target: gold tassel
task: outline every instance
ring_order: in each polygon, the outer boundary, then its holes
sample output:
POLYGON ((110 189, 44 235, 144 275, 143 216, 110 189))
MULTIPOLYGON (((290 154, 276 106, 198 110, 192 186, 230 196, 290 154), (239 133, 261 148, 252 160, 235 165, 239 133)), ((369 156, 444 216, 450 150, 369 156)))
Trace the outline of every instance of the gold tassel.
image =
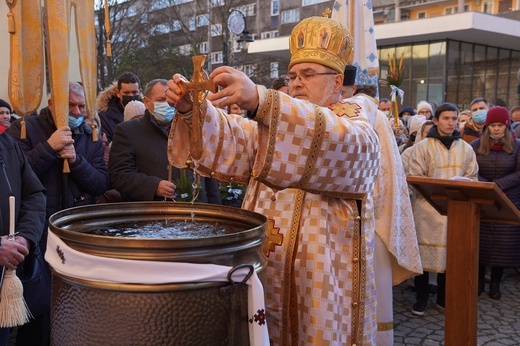
POLYGON ((26 125, 24 120, 22 117, 22 120, 20 124, 21 124, 20 137, 22 139, 26 139, 26 125))
POLYGON ((7 327, 12 327, 22 325, 28 322, 30 317, 32 317, 30 312, 23 297, 23 286, 20 280, 16 275, 15 270, 6 270, 2 287, 0 305, 0 327, 4 328, 7 327))
POLYGON ((92 123, 90 126, 92 130, 92 138, 93 142, 97 142, 98 141, 98 137, 97 132, 94 125, 92 123))
POLYGON ((12 12, 10 12, 7 14, 8 20, 8 31, 10 34, 14 34, 16 32, 15 29, 14 14, 13 16, 12 12))

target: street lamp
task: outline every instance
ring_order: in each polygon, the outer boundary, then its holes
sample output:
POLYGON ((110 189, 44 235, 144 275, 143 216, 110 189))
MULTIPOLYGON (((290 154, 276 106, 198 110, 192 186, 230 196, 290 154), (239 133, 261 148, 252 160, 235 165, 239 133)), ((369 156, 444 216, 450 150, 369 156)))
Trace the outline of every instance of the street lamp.
POLYGON ((229 51, 228 47, 229 37, 228 30, 234 35, 238 36, 237 43, 239 44, 242 51, 247 51, 249 43, 254 41, 254 37, 251 35, 249 30, 247 29, 245 17, 241 11, 235 9, 228 12, 227 23, 227 29, 225 33, 225 38, 223 46, 223 61, 224 65, 229 65, 229 51))

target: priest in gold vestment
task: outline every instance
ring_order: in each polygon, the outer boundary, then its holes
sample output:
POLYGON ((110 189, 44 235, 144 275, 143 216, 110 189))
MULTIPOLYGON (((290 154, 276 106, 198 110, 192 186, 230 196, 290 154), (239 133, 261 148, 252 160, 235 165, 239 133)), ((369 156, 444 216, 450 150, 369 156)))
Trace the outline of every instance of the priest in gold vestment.
POLYGON ((291 58, 289 69, 289 95, 255 84, 241 72, 229 67, 216 68, 210 75, 214 83, 223 88, 201 103, 200 114, 195 113, 189 95, 184 93, 182 76, 176 74, 168 83, 167 98, 177 110, 169 137, 168 155, 171 164, 180 168, 192 167, 201 175, 212 176, 220 180, 249 184, 242 208, 266 215, 268 219, 268 240, 263 247, 268 260, 265 285, 267 321, 270 337, 275 345, 376 345, 376 319, 375 282, 373 266, 374 240, 374 220, 372 196, 381 158, 379 140, 372 127, 375 120, 359 104, 342 102, 341 95, 344 68, 351 53, 351 38, 347 29, 337 21, 322 17, 309 17, 294 27, 290 40, 291 58), (192 126, 197 116, 201 116, 203 144, 200 157, 192 157, 192 126), (226 113, 220 108, 233 103, 248 111, 247 118, 226 113))

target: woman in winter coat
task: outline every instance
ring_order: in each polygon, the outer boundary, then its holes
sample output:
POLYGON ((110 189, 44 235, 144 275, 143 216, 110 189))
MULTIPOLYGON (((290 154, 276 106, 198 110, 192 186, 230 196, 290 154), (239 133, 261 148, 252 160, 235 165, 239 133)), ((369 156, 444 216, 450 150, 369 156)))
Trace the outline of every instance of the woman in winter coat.
MULTIPOLYGON (((487 114, 486 127, 480 139, 474 140, 471 144, 475 151, 479 168, 479 181, 494 182, 503 191, 516 207, 520 208, 520 140, 514 139, 510 130, 511 121, 508 110, 503 107, 497 106, 490 109, 487 114)), ((516 267, 520 265, 520 226, 499 223, 481 222, 480 227, 479 282, 478 291, 480 295, 485 289, 485 266, 491 266, 491 279, 489 295, 491 299, 499 300, 501 296, 500 284, 504 267, 516 267)))

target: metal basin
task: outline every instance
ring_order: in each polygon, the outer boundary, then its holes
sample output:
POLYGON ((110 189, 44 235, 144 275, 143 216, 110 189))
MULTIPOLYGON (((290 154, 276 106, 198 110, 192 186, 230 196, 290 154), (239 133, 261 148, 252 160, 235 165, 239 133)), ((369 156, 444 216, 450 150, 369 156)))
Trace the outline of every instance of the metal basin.
MULTIPOLYGON (((218 282, 197 282, 151 285, 102 282, 63 275, 52 269, 51 340, 52 345, 233 345, 245 345, 249 344, 247 313, 247 285, 218 282)), ((101 257, 150 261, 151 271, 154 261, 169 262, 208 263, 235 267, 241 265, 252 265, 261 278, 267 261, 261 247, 265 239, 266 218, 260 214, 236 208, 206 204, 198 204, 163 202, 135 202, 85 206, 67 209, 52 215, 49 220, 50 230, 69 246, 80 252, 101 257), (100 227, 114 226, 131 221, 140 222, 150 222, 167 219, 182 222, 186 220, 224 224, 233 229, 230 233, 211 237, 174 239, 146 239, 126 238, 86 234, 85 230, 100 227)))

